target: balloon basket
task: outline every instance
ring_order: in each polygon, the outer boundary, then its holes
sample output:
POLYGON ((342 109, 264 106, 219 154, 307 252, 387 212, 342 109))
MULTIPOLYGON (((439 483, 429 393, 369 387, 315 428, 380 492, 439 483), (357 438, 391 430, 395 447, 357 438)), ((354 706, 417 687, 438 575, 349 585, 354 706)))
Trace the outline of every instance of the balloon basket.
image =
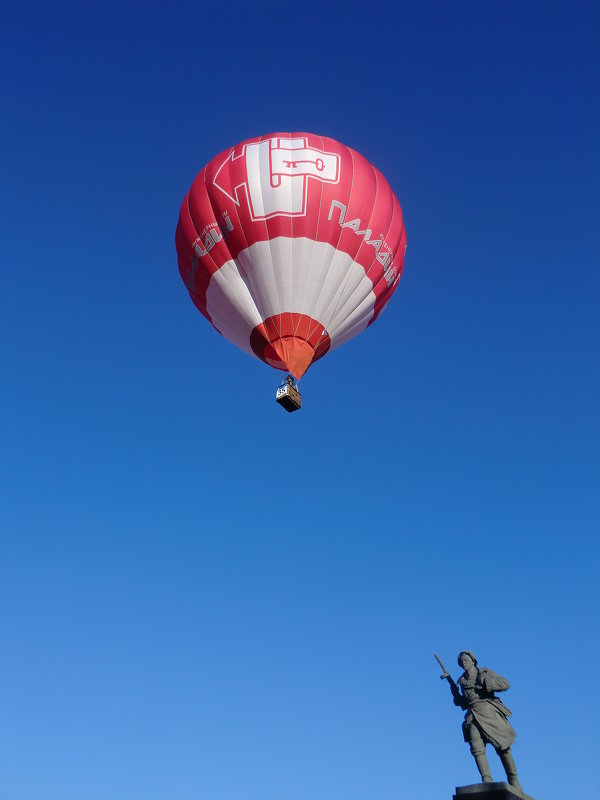
POLYGON ((300 392, 298 391, 297 384, 294 387, 292 376, 288 376, 286 380, 276 391, 276 401, 290 413, 301 409, 302 402, 300 392))

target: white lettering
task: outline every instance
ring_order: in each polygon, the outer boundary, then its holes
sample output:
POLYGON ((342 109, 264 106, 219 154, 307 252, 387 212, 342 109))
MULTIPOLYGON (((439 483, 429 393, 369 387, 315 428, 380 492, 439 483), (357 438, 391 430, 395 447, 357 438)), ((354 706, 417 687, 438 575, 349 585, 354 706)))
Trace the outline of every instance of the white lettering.
POLYGON ((347 206, 338 201, 332 200, 327 220, 331 221, 333 217, 334 211, 337 208, 339 212, 338 223, 341 228, 347 228, 353 230, 355 234, 363 237, 366 243, 374 248, 376 252, 376 258, 382 265, 386 282, 390 286, 394 280, 397 272, 397 269, 390 270, 391 265, 393 260, 393 256, 383 237, 375 239, 371 239, 372 229, 360 229, 361 221, 357 218, 344 223, 347 206), (386 249, 386 252, 380 252, 382 247, 386 249))
POLYGON ((328 220, 331 221, 333 215, 334 207, 337 207, 339 211, 339 219, 338 221, 341 226, 343 222, 345 217, 347 207, 339 201, 334 200, 331 204, 329 213, 328 220))

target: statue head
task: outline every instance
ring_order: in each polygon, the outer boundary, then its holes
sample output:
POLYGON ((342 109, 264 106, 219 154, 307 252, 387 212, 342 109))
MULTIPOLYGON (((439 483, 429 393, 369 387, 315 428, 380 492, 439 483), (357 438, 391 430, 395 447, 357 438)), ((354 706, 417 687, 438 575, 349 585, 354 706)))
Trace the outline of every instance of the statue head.
POLYGON ((467 669, 470 665, 469 660, 473 662, 473 666, 477 666, 477 660, 475 655, 472 651, 464 650, 459 653, 458 658, 458 663, 463 669, 467 669), (464 656, 468 657, 463 659, 463 655, 464 656))

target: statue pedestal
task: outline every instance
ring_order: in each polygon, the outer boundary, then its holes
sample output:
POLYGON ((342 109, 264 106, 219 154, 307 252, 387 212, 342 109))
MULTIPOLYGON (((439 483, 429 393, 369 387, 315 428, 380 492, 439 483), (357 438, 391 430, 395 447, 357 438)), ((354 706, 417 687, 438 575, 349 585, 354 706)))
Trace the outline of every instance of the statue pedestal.
POLYGON ((456 787, 456 792, 453 796, 453 800, 534 800, 531 796, 505 782, 492 782, 488 783, 481 783, 460 787, 456 787))

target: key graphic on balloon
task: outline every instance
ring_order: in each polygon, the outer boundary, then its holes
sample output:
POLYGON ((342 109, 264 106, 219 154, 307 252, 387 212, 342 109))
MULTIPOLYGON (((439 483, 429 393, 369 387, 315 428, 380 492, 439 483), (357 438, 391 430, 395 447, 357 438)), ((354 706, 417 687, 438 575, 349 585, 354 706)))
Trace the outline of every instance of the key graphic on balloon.
POLYGON ((281 183, 281 176, 314 176, 325 182, 337 182, 339 177, 339 156, 334 153, 326 153, 310 147, 290 147, 286 141, 287 147, 281 146, 281 140, 275 140, 271 145, 269 154, 270 158, 271 186, 278 187, 281 183))

